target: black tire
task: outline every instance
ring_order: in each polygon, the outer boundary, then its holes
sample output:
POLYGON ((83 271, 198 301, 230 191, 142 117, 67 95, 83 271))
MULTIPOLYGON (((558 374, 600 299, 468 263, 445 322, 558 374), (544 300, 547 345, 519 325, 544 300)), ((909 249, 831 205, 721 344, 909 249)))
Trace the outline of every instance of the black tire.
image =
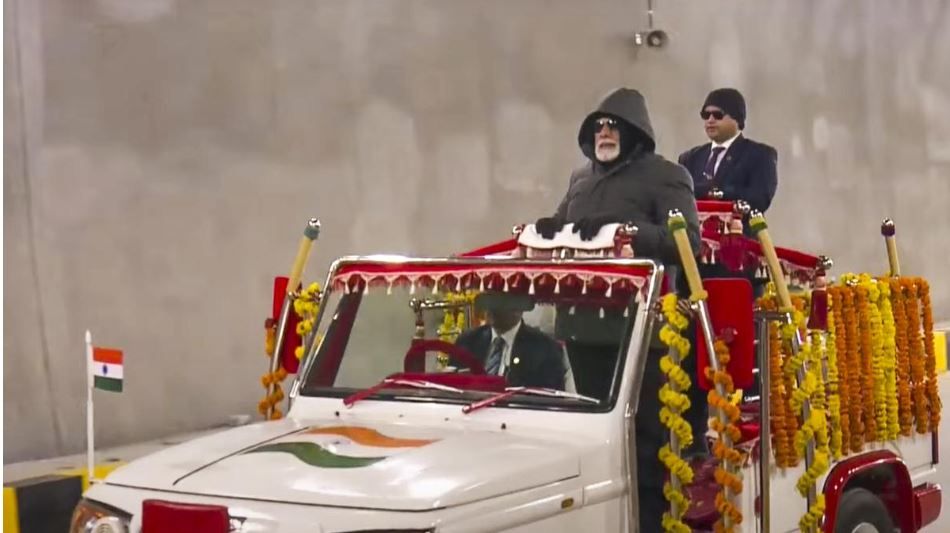
POLYGON ((853 533, 858 526, 864 524, 872 526, 882 533, 893 533, 894 527, 888 509, 875 494, 863 488, 854 488, 846 491, 839 503, 834 533, 853 533))

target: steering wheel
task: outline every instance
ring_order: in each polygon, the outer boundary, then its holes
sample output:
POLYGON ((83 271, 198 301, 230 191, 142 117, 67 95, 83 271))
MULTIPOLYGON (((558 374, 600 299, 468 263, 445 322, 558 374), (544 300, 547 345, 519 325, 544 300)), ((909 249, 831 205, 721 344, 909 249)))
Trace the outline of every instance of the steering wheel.
POLYGON ((414 363, 424 366, 424 359, 427 352, 436 351, 447 353, 452 357, 466 364, 472 374, 485 375, 485 370, 481 361, 468 350, 460 346, 444 341, 436 339, 423 339, 413 341, 404 358, 404 372, 411 372, 414 363))

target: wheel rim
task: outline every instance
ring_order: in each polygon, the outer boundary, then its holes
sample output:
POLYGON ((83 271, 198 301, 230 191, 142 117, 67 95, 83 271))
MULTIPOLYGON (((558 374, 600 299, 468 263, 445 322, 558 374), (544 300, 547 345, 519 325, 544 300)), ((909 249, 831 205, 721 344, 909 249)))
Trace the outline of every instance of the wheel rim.
POLYGON ((852 533, 881 533, 873 524, 867 523, 862 522, 852 529, 852 533))

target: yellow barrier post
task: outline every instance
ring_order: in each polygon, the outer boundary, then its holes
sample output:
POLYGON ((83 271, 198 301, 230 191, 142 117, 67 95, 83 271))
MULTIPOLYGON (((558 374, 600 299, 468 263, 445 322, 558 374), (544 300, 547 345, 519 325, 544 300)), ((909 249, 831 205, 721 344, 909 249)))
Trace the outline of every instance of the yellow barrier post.
MULTIPOLYGON (((676 244, 677 248, 690 291, 690 299, 693 303, 698 314, 704 336, 704 340, 711 368, 717 372, 721 371, 714 343, 714 332, 706 300, 708 294, 703 287, 697 264, 686 233, 686 221, 679 209, 669 211, 668 226, 676 244)), ((730 487, 724 486, 725 498, 730 504, 735 505, 735 495, 730 487)), ((719 420, 724 428, 729 424, 728 415, 721 409, 716 409, 719 420)), ((730 531, 734 525, 730 516, 722 514, 722 522, 725 530, 730 531)), ((736 470, 734 465, 724 459, 721 467, 728 473, 735 474, 736 470)), ((733 444, 731 437, 725 431, 721 437, 726 448, 732 448, 733 444)), ((727 392, 720 382, 715 384, 716 392, 723 398, 727 398, 727 392)))
POLYGON ((881 233, 885 240, 886 249, 889 263, 889 277, 900 277, 900 267, 896 243, 896 227, 892 219, 887 218, 882 222, 881 229, 881 233))

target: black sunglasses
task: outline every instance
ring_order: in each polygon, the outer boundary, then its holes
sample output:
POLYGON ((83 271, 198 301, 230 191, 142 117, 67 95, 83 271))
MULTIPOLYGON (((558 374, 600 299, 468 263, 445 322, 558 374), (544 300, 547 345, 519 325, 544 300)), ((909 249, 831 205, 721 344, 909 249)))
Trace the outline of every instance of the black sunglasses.
POLYGON ((606 125, 608 128, 616 130, 618 127, 618 121, 612 118, 608 117, 601 117, 594 121, 594 131, 598 132, 606 125))
POLYGON ((722 120, 726 114, 721 111, 710 111, 702 110, 700 115, 703 120, 707 120, 711 116, 718 120, 722 120))

